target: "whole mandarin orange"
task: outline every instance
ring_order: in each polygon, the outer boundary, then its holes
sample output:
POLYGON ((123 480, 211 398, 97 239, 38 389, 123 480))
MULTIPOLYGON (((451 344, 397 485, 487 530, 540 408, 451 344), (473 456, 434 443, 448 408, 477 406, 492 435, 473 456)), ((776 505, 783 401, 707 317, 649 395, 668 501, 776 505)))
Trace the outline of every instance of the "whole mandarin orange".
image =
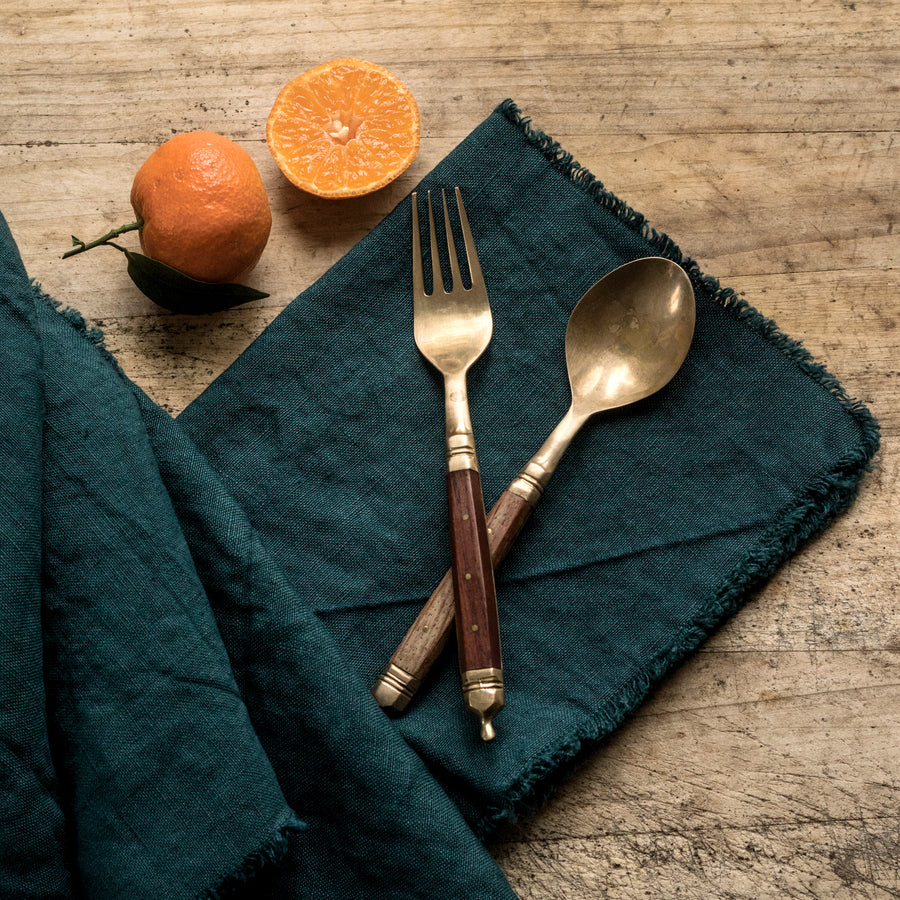
POLYGON ((158 147, 138 170, 131 191, 131 202, 140 226, 140 244, 145 255, 164 263, 195 279, 210 282, 234 282, 246 276, 258 263, 269 236, 272 220, 267 194, 258 170, 250 155, 236 143, 221 135, 202 130, 177 135, 158 147))

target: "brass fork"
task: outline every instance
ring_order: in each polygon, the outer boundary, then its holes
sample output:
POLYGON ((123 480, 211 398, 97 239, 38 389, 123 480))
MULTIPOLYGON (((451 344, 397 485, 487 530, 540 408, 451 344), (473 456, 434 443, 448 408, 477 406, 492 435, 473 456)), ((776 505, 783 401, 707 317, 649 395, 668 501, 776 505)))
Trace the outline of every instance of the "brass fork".
POLYGON ((430 191, 427 196, 432 278, 431 292, 425 289, 416 192, 412 196, 412 262, 415 342, 422 355, 444 376, 446 424, 447 487, 456 626, 464 704, 480 721, 482 739, 491 740, 495 735, 492 720, 504 703, 501 651, 493 569, 491 562, 483 497, 466 389, 466 372, 485 350, 491 340, 493 325, 487 292, 459 187, 454 188, 471 283, 468 289, 463 283, 455 248, 446 195, 441 191, 447 251, 452 279, 450 291, 444 288, 430 191))

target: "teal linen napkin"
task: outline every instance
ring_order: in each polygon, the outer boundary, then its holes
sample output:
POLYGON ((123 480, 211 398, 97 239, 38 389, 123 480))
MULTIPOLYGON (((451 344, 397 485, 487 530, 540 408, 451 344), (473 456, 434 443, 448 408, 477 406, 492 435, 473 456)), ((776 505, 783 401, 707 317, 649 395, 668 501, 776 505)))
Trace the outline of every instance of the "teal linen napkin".
POLYGON ((411 332, 409 207, 405 202, 275 320, 229 370, 173 421, 131 383, 76 313, 61 313, 26 276, 6 226, 0 232, 3 331, 0 464, 0 601, 7 626, 0 641, 0 897, 129 897, 504 898, 513 894, 480 840, 541 800, 579 752, 614 729, 659 679, 732 612, 802 543, 847 506, 878 443, 877 424, 805 351, 651 228, 506 101, 425 179, 419 189, 461 185, 491 298, 496 337, 468 383, 488 505, 545 438, 569 404, 562 345, 566 320, 582 291, 615 265, 640 256, 663 255, 680 262, 693 280, 698 306, 696 337, 685 365, 670 385, 650 400, 595 420, 576 439, 498 579, 508 699, 494 744, 483 745, 461 707, 452 647, 405 716, 392 721, 370 699, 369 687, 447 566, 441 386, 414 349, 411 332))

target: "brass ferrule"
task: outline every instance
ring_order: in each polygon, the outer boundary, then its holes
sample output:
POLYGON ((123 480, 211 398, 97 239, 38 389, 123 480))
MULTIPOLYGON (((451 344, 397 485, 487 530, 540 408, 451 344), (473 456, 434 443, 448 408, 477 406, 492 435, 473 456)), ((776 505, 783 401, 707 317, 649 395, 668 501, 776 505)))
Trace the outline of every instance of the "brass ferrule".
POLYGON ((446 451, 448 471, 470 469, 478 471, 478 464, 475 449, 474 431, 469 411, 464 372, 458 372, 445 377, 446 451))
POLYGON ((576 412, 574 407, 570 407, 566 414, 553 430, 539 450, 521 470, 507 489, 533 506, 543 494, 565 450, 587 417, 584 411, 576 412))
POLYGON ((553 472, 547 470, 532 460, 522 469, 508 487, 509 491, 520 497, 534 507, 543 494, 553 472))
POLYGON ((448 471, 454 471, 466 469, 479 470, 472 431, 470 432, 448 434, 446 440, 446 454, 448 471))
POLYGON ((491 719, 504 707, 505 699, 502 669, 493 667, 461 672, 464 702, 468 710, 479 719, 481 726, 481 738, 486 741, 494 740, 495 734, 491 719))
POLYGON ((421 685, 421 680, 393 663, 389 663, 371 689, 371 693, 382 708, 402 712, 410 702, 421 685))

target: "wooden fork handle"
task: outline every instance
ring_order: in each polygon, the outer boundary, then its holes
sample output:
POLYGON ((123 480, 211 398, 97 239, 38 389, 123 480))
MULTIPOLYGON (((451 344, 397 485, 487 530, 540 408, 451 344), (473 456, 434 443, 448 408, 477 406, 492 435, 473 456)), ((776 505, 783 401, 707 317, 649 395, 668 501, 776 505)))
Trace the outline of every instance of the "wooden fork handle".
POLYGON ((453 566, 459 658, 461 671, 502 666, 496 597, 479 472, 474 469, 461 469, 447 473, 447 487, 449 508, 450 544, 453 566))
MULTIPOLYGON (((372 693, 383 708, 400 713, 406 708, 445 646, 453 630, 455 615, 455 606, 452 571, 448 571, 437 586, 400 643, 372 689, 372 693)), ((507 489, 501 496, 486 518, 488 543, 492 567, 498 567, 518 537, 533 508, 533 504, 507 489)))
POLYGON ((481 722, 483 739, 490 740, 493 736, 491 720, 503 705, 502 662, 498 614, 493 569, 491 561, 484 504, 479 472, 474 467, 448 470, 447 485, 456 628, 460 670, 465 705, 481 722))

